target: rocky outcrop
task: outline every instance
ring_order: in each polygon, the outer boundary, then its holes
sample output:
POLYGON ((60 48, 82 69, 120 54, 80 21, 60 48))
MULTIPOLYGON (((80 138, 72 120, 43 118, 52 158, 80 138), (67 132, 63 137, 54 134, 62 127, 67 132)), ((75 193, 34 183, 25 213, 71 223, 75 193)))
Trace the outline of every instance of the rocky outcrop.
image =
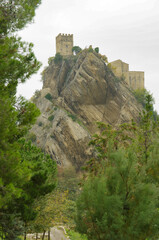
POLYGON ((36 125, 32 128, 32 132, 36 134, 36 144, 38 145, 48 153, 61 165, 67 167, 71 165, 75 166, 78 171, 85 161, 91 157, 92 153, 91 149, 88 145, 92 134, 97 131, 96 122, 101 121, 113 125, 114 127, 121 123, 127 122, 133 119, 137 120, 141 108, 138 104, 131 91, 125 82, 115 77, 104 61, 101 59, 101 55, 94 52, 90 52, 85 50, 77 56, 68 57, 68 58, 55 65, 54 59, 43 73, 43 88, 34 100, 41 111, 41 115, 38 119, 36 125))

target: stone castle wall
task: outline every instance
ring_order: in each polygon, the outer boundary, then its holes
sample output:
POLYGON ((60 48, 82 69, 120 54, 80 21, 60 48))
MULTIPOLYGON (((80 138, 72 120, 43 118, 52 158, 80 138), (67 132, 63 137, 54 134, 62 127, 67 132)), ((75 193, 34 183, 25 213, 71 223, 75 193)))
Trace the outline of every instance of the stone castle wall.
POLYGON ((110 63, 112 68, 112 70, 117 77, 120 77, 124 76, 125 80, 130 87, 134 90, 139 89, 143 89, 144 87, 144 72, 138 71, 129 71, 129 64, 125 63, 120 60, 117 60, 110 63))
POLYGON ((144 87, 144 72, 134 71, 129 71, 129 85, 130 85, 132 89, 136 90, 137 89, 143 89, 144 87))
MULTIPOLYGON (((129 71, 129 64, 126 63, 120 60, 117 60, 110 63, 113 71, 114 73, 117 77, 122 77, 122 75, 125 79, 125 80, 130 87, 135 90, 138 89, 143 89, 144 87, 144 72, 138 71, 129 71)), ((73 54, 72 52, 73 44, 73 34, 62 34, 60 33, 56 38, 56 53, 60 53, 63 56, 69 56, 73 54)))
POLYGON ((72 55, 73 39, 73 34, 62 34, 60 33, 56 38, 56 53, 60 53, 63 56, 67 56, 72 55))

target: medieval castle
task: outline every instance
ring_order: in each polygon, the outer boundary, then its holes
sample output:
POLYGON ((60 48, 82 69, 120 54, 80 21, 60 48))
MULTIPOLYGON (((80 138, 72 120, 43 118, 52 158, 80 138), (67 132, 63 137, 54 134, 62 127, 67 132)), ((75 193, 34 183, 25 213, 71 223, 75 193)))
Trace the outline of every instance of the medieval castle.
MULTIPOLYGON (((117 77, 124 77, 128 85, 134 90, 139 89, 143 89, 144 87, 144 72, 138 71, 129 71, 129 64, 125 63, 124 62, 120 60, 117 60, 110 63, 112 68, 112 70, 117 77)), ((69 56, 73 54, 72 52, 73 44, 73 34, 62 34, 60 33, 56 38, 56 53, 59 53, 64 56, 69 56)))

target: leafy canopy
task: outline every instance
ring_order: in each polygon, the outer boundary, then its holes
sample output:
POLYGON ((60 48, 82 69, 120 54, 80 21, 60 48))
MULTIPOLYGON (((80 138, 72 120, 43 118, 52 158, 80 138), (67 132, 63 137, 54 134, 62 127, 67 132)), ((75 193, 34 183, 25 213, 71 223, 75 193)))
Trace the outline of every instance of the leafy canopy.
POLYGON ((135 123, 121 125, 115 130, 110 126, 103 123, 99 123, 100 134, 96 134, 91 143, 96 148, 96 155, 87 164, 85 169, 87 173, 83 186, 82 191, 77 202, 77 214, 76 221, 78 231, 87 235, 88 239, 97 240, 116 239, 121 240, 125 239, 128 240, 139 239, 143 240, 148 239, 157 239, 159 232, 159 213, 158 209, 159 191, 159 180, 158 176, 159 164, 159 133, 158 135, 159 126, 158 122, 153 120, 152 105, 152 97, 147 94, 145 109, 139 117, 139 126, 135 123))

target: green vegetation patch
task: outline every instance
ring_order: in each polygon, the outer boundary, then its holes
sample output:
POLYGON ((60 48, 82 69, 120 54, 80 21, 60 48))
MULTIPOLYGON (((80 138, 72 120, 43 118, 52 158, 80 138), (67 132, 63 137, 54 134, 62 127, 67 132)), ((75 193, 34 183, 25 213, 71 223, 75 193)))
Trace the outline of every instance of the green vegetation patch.
POLYGON ((41 127, 43 124, 42 122, 39 122, 38 125, 39 126, 41 127))
POLYGON ((27 136, 27 140, 32 140, 30 141, 35 142, 37 138, 35 134, 32 132, 30 132, 27 136))
POLYGON ((66 231, 69 236, 71 240, 87 240, 87 239, 86 235, 83 235, 79 233, 74 231, 75 230, 66 230, 66 231))
POLYGON ((49 121, 53 121, 54 117, 54 115, 52 115, 48 117, 48 119, 49 121))
POLYGON ((45 98, 50 101, 52 101, 52 95, 49 93, 45 95, 45 98))
POLYGON ((63 57, 60 53, 56 53, 54 60, 54 63, 57 64, 61 63, 63 59, 63 57))
POLYGON ((75 122, 76 122, 80 125, 83 126, 83 123, 74 115, 67 111, 66 111, 68 116, 75 122))

